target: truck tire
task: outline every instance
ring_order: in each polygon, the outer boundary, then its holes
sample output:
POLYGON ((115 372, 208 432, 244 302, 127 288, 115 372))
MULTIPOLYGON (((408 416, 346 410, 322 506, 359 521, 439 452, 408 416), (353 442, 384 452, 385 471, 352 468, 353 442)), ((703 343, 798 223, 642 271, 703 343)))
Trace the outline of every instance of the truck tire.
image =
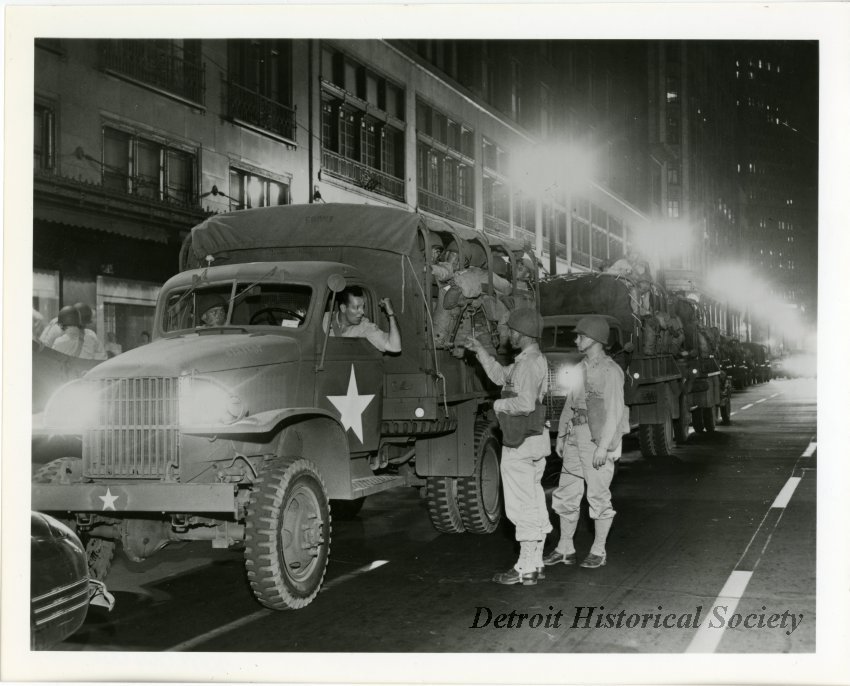
POLYGON ((445 476, 429 476, 426 483, 426 495, 428 510, 432 525, 437 531, 444 533, 463 533, 465 529, 457 500, 457 478, 445 476))
POLYGON ((702 408, 697 408, 691 412, 692 418, 692 422, 695 432, 702 433, 705 429, 704 421, 704 417, 702 413, 702 408))
POLYGON ((722 401, 720 407, 721 423, 725 426, 731 425, 731 398, 727 397, 722 401))
POLYGON ((332 518, 336 520, 347 521, 354 519, 361 509, 366 499, 365 496, 351 500, 331 500, 330 505, 332 518))
POLYGON ((469 533, 484 534, 491 533, 498 527, 502 512, 502 502, 500 476, 499 443, 493 433, 492 426, 488 421, 480 421, 475 423, 474 434, 474 461, 473 474, 468 477, 457 477, 457 501, 464 529, 469 533))
POLYGON ((704 428, 707 433, 711 433, 715 431, 716 427, 716 410, 714 405, 710 407, 705 407, 698 410, 702 412, 704 428))
POLYGON ((668 416, 665 422, 654 424, 641 424, 639 427, 639 441, 642 455, 648 459, 672 456, 673 454, 674 435, 673 422, 672 418, 668 416))
POLYGON ((682 444, 686 443, 689 435, 690 413, 686 403, 684 401, 680 403, 680 409, 679 418, 674 420, 673 424, 675 440, 677 444, 682 444))
MULTIPOLYGON (((86 550, 89 576, 100 581, 105 580, 110 570, 116 549, 116 541, 102 538, 92 537, 83 532, 77 532, 86 550)), ((40 467, 33 477, 33 483, 73 483, 80 480, 82 476, 82 459, 78 457, 63 457, 54 460, 40 467)), ((62 522, 68 525, 72 530, 76 529, 75 523, 71 520, 59 518, 62 522)))
POLYGON ((321 476, 311 461, 299 458, 290 458, 271 463, 261 474, 249 499, 245 527, 245 563, 248 580, 257 600, 266 607, 277 610, 298 609, 307 605, 314 599, 321 587, 328 561, 331 537, 331 519, 329 503, 321 476))

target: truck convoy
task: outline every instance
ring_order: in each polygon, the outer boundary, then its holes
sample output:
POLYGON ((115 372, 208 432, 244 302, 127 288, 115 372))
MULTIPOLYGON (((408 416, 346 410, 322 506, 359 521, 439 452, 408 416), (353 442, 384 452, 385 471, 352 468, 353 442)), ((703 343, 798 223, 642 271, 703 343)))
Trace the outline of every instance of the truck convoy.
POLYGON ((545 324, 542 345, 550 365, 550 391, 548 402, 550 427, 556 426, 568 387, 570 370, 581 358, 575 343, 575 326, 583 314, 603 315, 611 325, 608 352, 625 371, 625 400, 630 409, 630 424, 637 429, 642 454, 648 458, 673 455, 675 442, 685 442, 691 422, 695 431, 714 431, 718 408, 725 422, 729 421, 730 390, 716 359, 710 332, 701 325, 698 306, 682 296, 672 296, 646 276, 618 271, 607 273, 579 273, 548 278, 540 283, 540 302, 545 324))
POLYGON ((363 205, 320 204, 253 209, 212 216, 192 229, 180 252, 180 272, 163 285, 157 302, 152 343, 106 361, 56 392, 45 409, 45 424, 54 431, 81 435, 82 457, 60 457, 41 468, 33 477, 32 508, 68 520, 86 543, 92 575, 105 577, 118 541, 132 560, 143 560, 173 540, 209 540, 215 548, 243 542, 247 575, 258 602, 272 609, 296 609, 311 603, 322 585, 331 545, 331 516, 353 516, 367 496, 395 487, 420 487, 434 528, 442 532, 492 533, 501 518, 499 438, 491 407, 498 394, 457 343, 470 334, 496 352, 504 352, 507 316, 513 308, 538 305, 535 262, 522 245, 404 210, 363 205), (392 299, 402 339, 401 354, 381 354, 367 339, 334 336, 337 294, 350 285, 362 288, 367 317, 386 329, 378 304, 384 296, 392 299), (215 303, 227 313, 211 326, 200 318, 215 303))

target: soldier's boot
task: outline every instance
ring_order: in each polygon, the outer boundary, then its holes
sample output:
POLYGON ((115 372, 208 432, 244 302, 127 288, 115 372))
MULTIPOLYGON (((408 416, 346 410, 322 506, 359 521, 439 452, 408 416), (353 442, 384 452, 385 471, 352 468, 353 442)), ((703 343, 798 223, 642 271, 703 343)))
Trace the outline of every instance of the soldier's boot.
POLYGON ((560 515, 560 538, 556 548, 543 557, 543 563, 547 566, 558 564, 572 565, 576 564, 576 555, 573 540, 579 517, 579 511, 564 515, 560 515))
POLYGON ((613 517, 602 519, 598 519, 594 520, 595 534, 595 538, 589 554, 582 562, 580 566, 586 568, 597 568, 605 565, 607 560, 606 551, 606 541, 613 521, 613 517))
POLYGON ((504 572, 500 572, 494 575, 493 581, 500 584, 507 585, 519 584, 526 585, 536 585, 539 577, 539 573, 536 566, 535 549, 535 541, 520 541, 520 554, 517 563, 511 568, 504 572))

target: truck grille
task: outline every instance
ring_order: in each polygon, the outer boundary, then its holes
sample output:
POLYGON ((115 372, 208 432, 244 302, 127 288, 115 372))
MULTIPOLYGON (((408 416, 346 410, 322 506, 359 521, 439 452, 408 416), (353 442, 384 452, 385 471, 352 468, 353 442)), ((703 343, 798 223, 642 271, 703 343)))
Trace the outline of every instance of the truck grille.
POLYGON ((546 406, 546 420, 550 422, 550 430, 556 429, 565 403, 566 397, 560 393, 564 392, 557 388, 556 379, 556 368, 550 363, 548 366, 548 390, 544 399, 544 403, 546 406))
POLYGON ((83 440, 84 474, 89 477, 154 479, 166 476, 169 465, 178 463, 179 420, 178 379, 173 377, 149 377, 145 378, 92 380, 98 392, 99 402, 97 425, 84 433, 83 440))

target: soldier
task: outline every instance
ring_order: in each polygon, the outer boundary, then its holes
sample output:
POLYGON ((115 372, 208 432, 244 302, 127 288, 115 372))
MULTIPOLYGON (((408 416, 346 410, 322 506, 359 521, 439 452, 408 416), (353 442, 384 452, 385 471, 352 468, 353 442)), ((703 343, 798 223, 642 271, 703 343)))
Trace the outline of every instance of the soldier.
POLYGON ((63 307, 58 314, 57 321, 63 332, 53 342, 52 348, 64 354, 83 359, 91 359, 102 360, 106 359, 106 353, 95 333, 84 326, 91 321, 91 309, 80 303, 75 305, 63 307))
POLYGON ((501 366, 476 338, 468 337, 465 346, 476 354, 484 370, 493 382, 503 387, 502 396, 493 405, 503 436, 501 467, 507 517, 514 523, 516 540, 520 543, 519 559, 512 568, 493 577, 493 581, 503 584, 535 585, 542 574, 543 566, 542 553, 546 535, 551 529, 541 480, 545 466, 545 458, 550 452, 548 432, 544 425, 545 411, 541 401, 547 389, 548 371, 546 360, 538 345, 542 330, 542 319, 535 309, 523 308, 513 311, 507 321, 511 346, 520 351, 512 365, 501 366))
POLYGON ((574 369, 574 375, 559 422, 556 452, 564 459, 558 486, 552 496, 553 510, 559 515, 561 530, 559 544, 542 559, 547 566, 556 564, 575 565, 577 560, 573 539, 579 517, 581 500, 586 486, 590 515, 595 523, 595 539, 590 551, 580 566, 595 569, 606 564, 606 541, 615 512, 611 503, 610 485, 614 474, 614 462, 621 456, 623 434, 628 432, 628 414, 624 401, 624 375, 622 369, 603 351, 609 335, 609 323, 601 316, 589 316, 581 318, 576 327, 578 349, 586 356, 574 369))
MULTIPOLYGON (((379 305, 385 311, 389 321, 390 328, 389 332, 385 332, 365 316, 365 295, 363 289, 357 286, 348 286, 337 295, 338 309, 330 315, 331 336, 350 337, 365 337, 377 350, 384 352, 397 353, 401 352, 401 338, 396 318, 390 298, 384 298, 379 301, 379 305)), ((327 328, 326 322, 323 326, 327 328)))

